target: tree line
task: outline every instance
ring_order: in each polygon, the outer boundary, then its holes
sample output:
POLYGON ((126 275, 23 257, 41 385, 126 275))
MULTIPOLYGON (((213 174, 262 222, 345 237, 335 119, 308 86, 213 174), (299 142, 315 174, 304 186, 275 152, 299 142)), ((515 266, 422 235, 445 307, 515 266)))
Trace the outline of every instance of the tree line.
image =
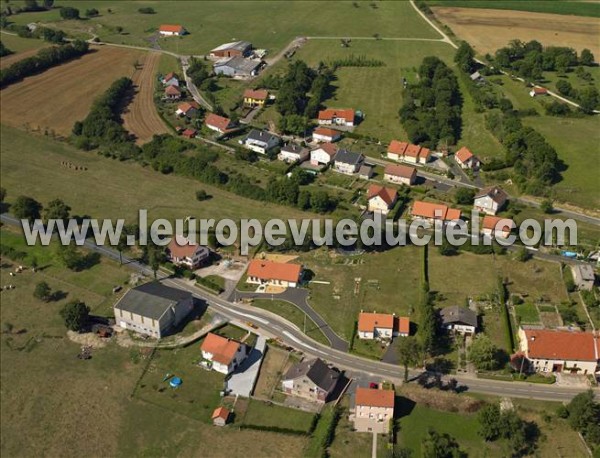
POLYGON ((400 119, 406 131, 411 142, 434 148, 441 142, 455 145, 461 135, 462 121, 461 114, 462 100, 456 76, 450 68, 437 57, 430 56, 423 59, 418 71, 419 82, 408 86, 404 92, 404 102, 399 111, 400 119))
POLYGON ((81 40, 75 40, 74 42, 61 46, 56 46, 39 50, 35 56, 23 59, 14 63, 7 68, 0 70, 0 87, 3 88, 24 78, 41 72, 47 69, 82 55, 89 51, 89 45, 85 42, 81 40))
POLYGON ((0 41, 0 57, 3 57, 14 53, 12 51, 6 47, 2 41, 0 41))

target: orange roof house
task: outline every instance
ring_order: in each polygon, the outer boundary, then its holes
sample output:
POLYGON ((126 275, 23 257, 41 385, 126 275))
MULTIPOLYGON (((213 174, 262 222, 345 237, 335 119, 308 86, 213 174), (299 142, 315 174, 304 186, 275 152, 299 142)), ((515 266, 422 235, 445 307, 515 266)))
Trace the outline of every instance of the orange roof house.
POLYGON ((472 152, 467 148, 466 147, 462 147, 455 153, 455 157, 464 163, 468 161, 474 156, 472 152))
POLYGON ((159 29, 159 33, 162 35, 182 35, 186 33, 186 31, 184 27, 180 25, 162 24, 159 29))
POLYGON ((372 313, 366 313, 362 312, 359 314, 358 327, 358 331, 367 332, 373 332, 373 328, 380 328, 393 329, 394 325, 394 315, 390 314, 372 313))
POLYGON ((341 135, 339 131, 332 129, 324 127, 317 127, 313 132, 313 138, 319 140, 334 141, 338 139, 341 135))
POLYGON ((408 317, 396 317, 396 328, 397 332, 399 335, 408 336, 410 333, 410 321, 408 317))
POLYGON ((387 151, 389 156, 391 153, 392 155, 403 156, 409 144, 406 142, 401 142, 397 140, 392 140, 389 145, 387 151))
POLYGON ((372 313, 360 312, 358 322, 358 329, 359 338, 366 339, 371 339, 379 337, 388 338, 399 335, 404 336, 408 336, 410 331, 410 321, 408 317, 397 317, 392 314, 372 313))
POLYGON ((393 188, 386 187, 379 185, 375 184, 371 184, 368 189, 368 193, 367 196, 369 200, 375 197, 379 197, 390 207, 394 204, 397 198, 397 191, 393 188))
POLYGON ((392 390, 374 389, 358 387, 355 394, 355 402, 356 406, 377 407, 389 408, 393 409, 395 400, 395 392, 392 390))
POLYGON ((283 263, 266 260, 254 259, 249 264, 247 275, 247 281, 250 283, 271 283, 286 286, 296 286, 300 279, 302 272, 302 266, 297 264, 283 263))
POLYGON ((343 124, 351 126, 354 125, 355 113, 354 109, 327 109, 319 111, 318 116, 318 120, 320 124, 343 124))
POLYGON ((211 360, 227 366, 234 360, 236 354, 239 350, 242 343, 236 341, 213 333, 208 333, 201 346, 201 352, 213 355, 211 360))
POLYGON ((227 408, 223 407, 219 407, 214 410, 212 415, 211 418, 213 422, 214 425, 219 426, 224 426, 227 422, 229 418, 230 414, 230 412, 227 408))
POLYGON ((461 215, 461 210, 450 208, 443 204, 420 201, 414 201, 411 213, 413 217, 416 217, 428 219, 433 219, 446 220, 448 221, 460 219, 461 215))
POLYGON ((487 215, 482 219, 481 231, 489 235, 495 235, 499 233, 506 237, 510 234, 514 223, 512 219, 487 215))
POLYGON ((193 101, 191 102, 183 102, 179 104, 177 108, 176 113, 178 115, 190 116, 197 112, 200 107, 200 106, 197 102, 193 101))
POLYGON ((534 97, 535 96, 542 95, 546 95, 548 94, 548 90, 546 88, 538 87, 534 87, 530 92, 530 96, 534 97))
POLYGON ((416 159, 418 159, 421 148, 420 146, 413 144, 409 144, 411 145, 408 145, 404 153, 405 157, 410 157, 416 159))
POLYGON ((254 100, 265 101, 268 97, 268 91, 264 89, 246 89, 243 94, 243 98, 246 99, 250 99, 254 100))
POLYGON ((233 124, 230 119, 218 115, 211 112, 205 119, 205 125, 209 128, 216 131, 221 133, 225 133, 233 128, 233 124))
POLYGON ((409 181, 411 183, 416 179, 417 173, 416 169, 413 167, 398 164, 398 165, 394 164, 390 164, 385 167, 384 172, 384 176, 388 175, 392 177, 402 178, 409 181))

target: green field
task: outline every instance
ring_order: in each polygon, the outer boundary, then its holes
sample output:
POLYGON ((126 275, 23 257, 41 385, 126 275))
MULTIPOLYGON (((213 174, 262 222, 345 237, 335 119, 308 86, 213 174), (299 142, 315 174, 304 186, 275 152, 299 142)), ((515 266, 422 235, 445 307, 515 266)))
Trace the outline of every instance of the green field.
POLYGON ((524 11, 569 15, 600 17, 600 5, 594 2, 588 1, 543 0, 530 1, 508 0, 426 0, 427 5, 432 7, 437 6, 468 8, 498 9, 524 11))
POLYGON ((23 38, 15 35, 12 35, 5 33, 0 34, 0 39, 7 48, 14 53, 17 53, 40 48, 50 46, 50 44, 38 39, 23 38))
POLYGON ((359 7, 354 7, 352 2, 328 2, 319 4, 307 1, 288 2, 232 1, 226 4, 216 1, 199 1, 197 7, 183 7, 168 1, 87 1, 84 8, 80 1, 62 1, 60 6, 73 6, 79 8, 82 14, 88 8, 97 8, 101 14, 98 18, 78 21, 61 21, 58 9, 49 12, 21 14, 11 17, 12 21, 22 24, 34 21, 54 23, 56 27, 81 33, 96 33, 103 40, 119 43, 148 46, 147 38, 154 34, 161 24, 181 24, 189 31, 189 35, 183 37, 160 38, 159 43, 161 48, 180 53, 203 54, 222 43, 234 40, 248 40, 257 48, 265 48, 275 54, 297 36, 332 36, 336 37, 361 36, 370 37, 377 33, 386 37, 405 37, 438 38, 437 34, 414 10, 408 2, 377 2, 375 9, 365 2, 359 2, 359 7), (152 7, 157 13, 152 15, 138 13, 139 7, 152 7), (117 25, 124 28, 120 35, 116 30, 117 25))
POLYGON ((540 318, 537 310, 534 304, 529 303, 525 303, 514 306, 515 312, 517 316, 519 324, 535 324, 540 323, 540 318))
POLYGON ((288 408, 251 399, 245 414, 240 420, 243 424, 248 425, 268 427, 274 427, 303 432, 308 432, 311 426, 313 420, 314 414, 291 408, 288 408))

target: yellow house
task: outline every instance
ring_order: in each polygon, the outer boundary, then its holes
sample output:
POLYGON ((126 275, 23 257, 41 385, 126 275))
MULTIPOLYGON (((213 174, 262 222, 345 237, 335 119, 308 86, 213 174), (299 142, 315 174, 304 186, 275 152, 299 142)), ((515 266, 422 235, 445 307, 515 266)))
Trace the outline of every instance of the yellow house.
POLYGON ((254 90, 252 89, 246 89, 243 95, 244 102, 244 106, 249 107, 262 107, 265 103, 268 98, 268 91, 263 89, 254 90))

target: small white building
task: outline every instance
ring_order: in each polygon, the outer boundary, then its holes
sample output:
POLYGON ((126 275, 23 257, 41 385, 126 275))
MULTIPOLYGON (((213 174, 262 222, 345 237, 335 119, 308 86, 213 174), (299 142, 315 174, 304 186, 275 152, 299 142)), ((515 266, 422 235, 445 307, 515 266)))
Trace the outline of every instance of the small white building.
POLYGON ((391 421, 394 417, 395 398, 395 394, 394 390, 376 389, 357 387, 355 394, 355 403, 354 412, 351 416, 356 430, 360 432, 388 433, 391 421))
POLYGON ((313 140, 317 142, 327 142, 331 143, 336 141, 341 138, 341 133, 336 130, 324 127, 319 127, 314 130, 312 136, 313 140))
POLYGON ((208 333, 201 346, 202 357, 212 369, 225 375, 229 374, 236 370, 248 355, 248 346, 240 342, 212 333, 208 333))
POLYGON ((362 154, 349 151, 345 149, 339 149, 334 158, 334 170, 341 173, 348 174, 352 174, 357 173, 364 160, 364 156, 362 154))
POLYGON ((167 248, 167 255, 170 261, 175 265, 185 267, 192 270, 196 269, 205 261, 210 257, 210 251, 208 247, 189 242, 182 244, 177 243, 176 238, 173 238, 167 248))
POLYGON ((462 147, 455 153, 454 157, 456 162, 464 169, 470 169, 475 170, 479 169, 481 164, 478 158, 466 147, 462 147))
POLYGON ((260 154, 266 154, 273 149, 279 146, 280 142, 280 138, 277 136, 268 132, 255 129, 253 129, 242 142, 245 147, 260 154))
POLYGON ((473 311, 465 307, 455 306, 449 306, 451 307, 446 307, 440 310, 441 321, 443 328, 456 333, 466 335, 471 335, 475 334, 478 325, 477 318, 477 314, 473 311))
POLYGON ((397 317, 391 314, 371 313, 360 312, 358 322, 358 335, 360 339, 391 339, 397 336, 407 337, 410 332, 410 321, 408 317, 397 317))
POLYGON ((296 144, 292 143, 288 143, 282 147, 278 155, 278 159, 285 162, 289 163, 298 162, 303 162, 308 159, 310 154, 308 149, 296 144))
POLYGON ((486 236, 492 238, 500 237, 503 238, 507 238, 510 234, 512 230, 515 225, 513 220, 508 218, 503 218, 489 215, 485 215, 482 221, 481 228, 481 233, 486 236))
POLYGON ((490 186, 492 187, 485 188, 475 195, 474 200, 474 209, 489 215, 494 215, 504 208, 508 200, 508 195, 503 190, 496 186, 490 186))
POLYGON ((318 166, 324 166, 330 164, 335 156, 337 152, 337 147, 332 143, 324 143, 318 146, 320 147, 311 150, 310 159, 311 165, 318 166))
POLYGON ((591 265, 587 264, 573 264, 571 268, 575 284, 579 290, 592 290, 595 283, 595 276, 594 271, 591 265))
POLYGON ((162 36, 181 36, 186 34, 187 32, 183 26, 179 25, 173 25, 165 24, 160 26, 159 30, 159 34, 162 36))
POLYGON ((367 196, 368 205, 367 207, 368 211, 375 213, 376 212, 387 215, 397 201, 397 192, 394 188, 390 188, 375 184, 371 184, 368 189, 367 196))
POLYGON ((355 116, 355 111, 352 109, 327 109, 319 111, 318 116, 318 125, 337 125, 341 126, 350 127, 354 126, 355 116))

